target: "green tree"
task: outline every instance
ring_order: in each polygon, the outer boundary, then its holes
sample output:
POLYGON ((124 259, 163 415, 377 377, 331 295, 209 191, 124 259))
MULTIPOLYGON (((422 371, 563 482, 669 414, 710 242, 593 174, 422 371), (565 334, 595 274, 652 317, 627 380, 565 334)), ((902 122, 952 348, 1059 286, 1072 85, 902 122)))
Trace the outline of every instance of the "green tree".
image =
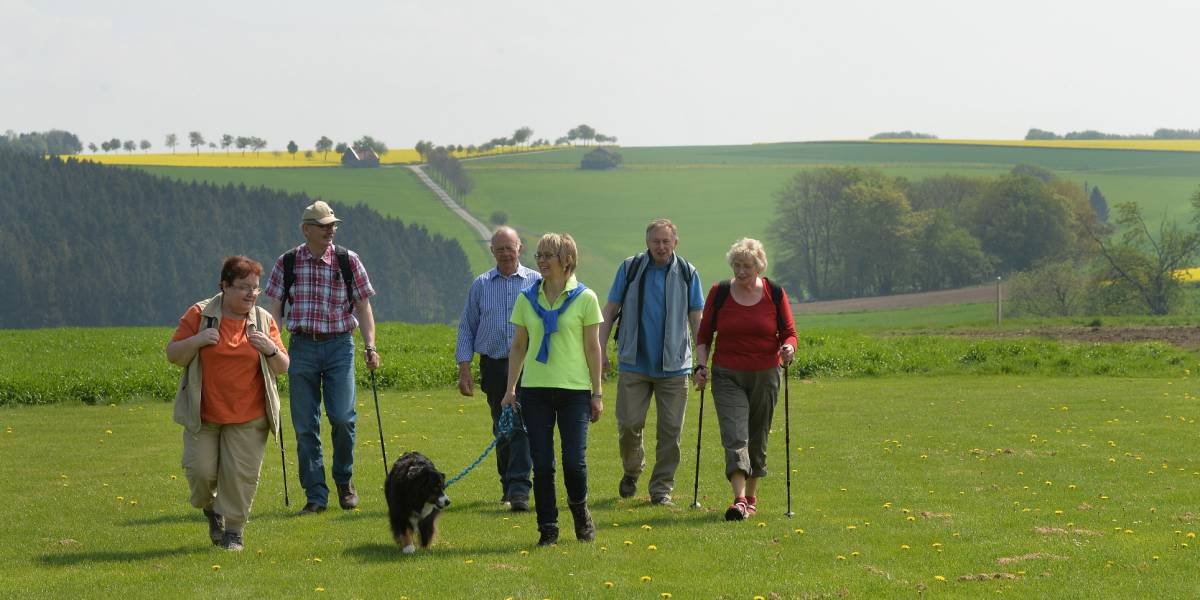
POLYGON ((1100 190, 1098 186, 1092 188, 1089 197, 1089 204, 1098 220, 1102 222, 1107 222, 1109 218, 1109 206, 1107 200, 1100 190))
POLYGON ((164 145, 171 148, 173 154, 175 153, 175 149, 178 144, 178 137, 175 133, 171 133, 166 135, 164 145))
POLYGON ((292 155, 293 160, 295 160, 296 153, 298 152, 298 146, 294 140, 290 140, 287 145, 287 149, 288 153, 292 155))
POLYGON ((326 160, 328 152, 332 149, 334 145, 332 140, 326 136, 321 136, 319 140, 316 142, 315 147, 316 151, 323 153, 323 160, 326 160))
POLYGON ((916 266, 912 275, 918 290, 928 291, 966 286, 977 283, 993 271, 992 262, 983 250, 979 241, 966 230, 956 225, 949 211, 939 209, 917 213, 915 241, 916 266))
POLYGON ((523 126, 515 131, 512 137, 512 139, 515 145, 520 145, 525 143, 531 138, 533 131, 529 126, 523 126))
POLYGON ((356 150, 369 149, 373 150, 379 157, 386 155, 388 151, 386 144, 382 140, 377 140, 368 135, 364 135, 358 140, 352 143, 352 147, 356 150))
POLYGON ((1121 232, 1116 240, 1110 239, 1105 229, 1098 227, 1091 229, 1107 271, 1104 277, 1115 287, 1126 287, 1143 305, 1150 314, 1159 315, 1168 314, 1181 297, 1181 284, 1177 271, 1188 266, 1200 250, 1200 189, 1191 196, 1193 230, 1186 230, 1174 221, 1164 221, 1159 225, 1157 235, 1152 233, 1137 203, 1122 203, 1117 205, 1117 223, 1121 232))
POLYGON ((1070 316, 1081 313, 1086 304, 1089 285, 1089 277, 1086 271, 1073 260, 1067 260, 1042 264, 1030 271, 1015 274, 1008 282, 1008 294, 1014 314, 1028 314, 1041 317, 1070 316))
POLYGON ((197 131, 189 132, 189 145, 195 148, 198 156, 199 153, 199 148, 206 143, 201 133, 197 131))
POLYGON ((255 152, 257 157, 262 148, 263 150, 269 143, 264 139, 257 137, 250 137, 250 145, 255 152))
POLYGON ((235 141, 236 148, 242 151, 242 155, 244 158, 246 149, 252 147, 254 138, 247 136, 238 136, 235 141))
POLYGON ((1007 175, 989 185, 983 193, 973 216, 972 232, 981 242, 984 250, 994 258, 1001 272, 1027 270, 1040 261, 1060 259, 1071 252, 1075 240, 1073 215, 1066 198, 1052 191, 1051 187, 1034 177, 1007 175))
POLYGON ((229 148, 235 144, 235 138, 230 134, 223 134, 220 142, 221 148, 226 150, 228 156, 229 153, 229 148))
POLYGON ((136 144, 132 139, 124 141, 122 146, 128 153, 132 153, 136 148, 136 144))
POLYGON ((98 148, 94 142, 88 144, 88 148, 93 154, 97 152, 98 148))

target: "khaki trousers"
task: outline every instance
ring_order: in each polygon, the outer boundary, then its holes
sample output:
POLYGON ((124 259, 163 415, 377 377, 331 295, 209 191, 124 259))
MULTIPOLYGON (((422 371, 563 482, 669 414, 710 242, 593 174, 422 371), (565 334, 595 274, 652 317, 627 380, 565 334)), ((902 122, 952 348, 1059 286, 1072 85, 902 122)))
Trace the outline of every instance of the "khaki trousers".
POLYGON ((725 454, 727 480, 739 470, 749 477, 757 478, 767 476, 767 442, 781 381, 781 369, 777 367, 759 371, 743 371, 722 368, 714 365, 711 370, 712 394, 725 454))
POLYGON ((190 503, 196 508, 213 510, 225 518, 226 531, 240 533, 248 519, 258 483, 268 432, 266 417, 261 417, 247 423, 223 425, 205 422, 198 433, 194 434, 185 429, 183 433, 183 452, 182 463, 191 490, 190 503))
POLYGON ((649 485, 651 499, 669 495, 674 488, 674 476, 680 461, 679 441, 687 405, 687 375, 659 378, 621 370, 618 381, 616 412, 620 453, 625 475, 638 477, 645 468, 645 453, 643 445, 643 433, 652 394, 656 402, 656 455, 649 485))

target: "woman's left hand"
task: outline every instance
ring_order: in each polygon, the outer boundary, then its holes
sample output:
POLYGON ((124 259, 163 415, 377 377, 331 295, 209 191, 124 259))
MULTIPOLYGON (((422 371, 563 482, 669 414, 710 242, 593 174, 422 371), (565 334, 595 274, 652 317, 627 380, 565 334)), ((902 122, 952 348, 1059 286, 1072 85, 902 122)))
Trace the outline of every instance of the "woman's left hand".
POLYGON ((591 415, 590 422, 594 423, 598 422, 604 409, 604 405, 601 396, 592 395, 590 404, 591 408, 591 415))
POLYGON ((794 358, 795 352, 795 348, 788 344, 783 344, 780 349, 780 354, 782 361, 785 365, 791 363, 794 358))
POLYGON ((255 330, 248 335, 248 341, 256 350, 265 355, 271 355, 278 351, 274 343, 269 336, 260 331, 255 330))

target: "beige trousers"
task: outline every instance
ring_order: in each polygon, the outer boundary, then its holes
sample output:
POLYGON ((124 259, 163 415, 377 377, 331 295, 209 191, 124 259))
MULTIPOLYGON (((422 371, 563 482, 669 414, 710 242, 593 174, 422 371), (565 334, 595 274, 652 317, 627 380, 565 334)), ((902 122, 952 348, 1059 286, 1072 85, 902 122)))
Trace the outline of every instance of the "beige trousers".
POLYGON ((183 433, 183 454, 182 463, 191 490, 190 503, 196 508, 213 510, 225 518, 226 531, 240 533, 248 520, 259 479, 268 432, 266 417, 261 417, 247 423, 224 425, 204 422, 199 433, 193 434, 185 429, 183 433))
POLYGON ((655 463, 648 486, 651 499, 667 496, 673 491, 674 477, 680 461, 680 437, 687 405, 687 375, 659 378, 631 372, 621 371, 619 375, 616 407, 619 447, 625 475, 638 477, 645 467, 645 453, 643 445, 643 434, 652 394, 656 402, 656 444, 655 463))

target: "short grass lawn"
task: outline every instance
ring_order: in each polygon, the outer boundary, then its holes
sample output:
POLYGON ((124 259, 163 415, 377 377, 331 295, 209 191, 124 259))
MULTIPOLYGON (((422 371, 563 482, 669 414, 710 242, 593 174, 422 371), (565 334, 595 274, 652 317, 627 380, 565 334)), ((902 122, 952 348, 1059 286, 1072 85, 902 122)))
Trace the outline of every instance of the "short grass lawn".
MULTIPOLYGON (((746 522, 726 523, 721 517, 730 500, 711 397, 704 406, 699 508, 691 508, 699 398, 690 401, 673 508, 649 506, 643 476, 638 498, 618 498, 619 468, 611 389, 606 413, 589 435, 590 499, 599 528, 595 543, 578 543, 571 534, 569 513, 562 513, 563 541, 555 547, 538 548, 535 516, 504 511, 491 457, 448 491, 454 503, 442 517, 440 538, 430 551, 402 556, 387 531, 376 414, 369 390, 360 390, 357 476, 362 508, 303 518, 293 516, 304 500, 295 478, 294 436, 287 434, 290 507, 284 507, 279 448, 270 445, 243 553, 228 553, 210 546, 200 511, 190 508, 180 461, 181 434, 167 403, 135 402, 112 406, 60 405, 0 408, 0 503, 3 507, 0 576, 6 597, 35 598, 710 598, 895 598, 943 597, 1074 598, 1194 598, 1200 596, 1200 539, 1199 405, 1190 377, 1146 379, 1009 377, 876 378, 791 383, 792 517, 786 517, 784 398, 777 408, 770 454, 771 476, 763 481, 757 516, 746 522)), ((489 424, 484 400, 442 391, 380 394, 389 459, 419 448, 451 476, 469 464, 488 443, 489 424)))

